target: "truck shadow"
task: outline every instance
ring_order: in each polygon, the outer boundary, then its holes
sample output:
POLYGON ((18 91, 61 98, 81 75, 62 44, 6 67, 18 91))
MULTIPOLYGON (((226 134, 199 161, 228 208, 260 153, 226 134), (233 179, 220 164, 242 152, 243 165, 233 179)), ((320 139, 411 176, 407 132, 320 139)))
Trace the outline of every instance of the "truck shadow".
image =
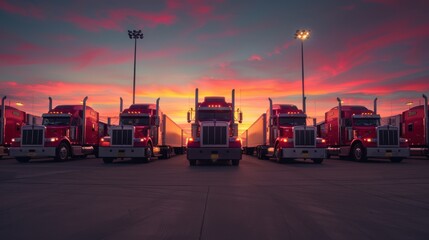
POLYGON ((212 161, 208 160, 206 161, 202 160, 198 160, 196 166, 188 166, 191 168, 208 167, 227 167, 236 168, 240 166, 232 166, 231 161, 227 160, 223 161, 212 161))
POLYGON ((332 157, 327 160, 332 161, 338 161, 354 163, 359 164, 402 164, 408 159, 404 159, 402 162, 398 163, 394 163, 389 160, 391 159, 375 159, 371 158, 364 161, 361 161, 359 162, 352 159, 346 158, 332 157))
POLYGON ((74 158, 70 158, 64 161, 58 161, 52 158, 41 158, 31 159, 29 162, 25 163, 21 163, 17 162, 17 163, 22 164, 57 164, 73 162, 89 160, 90 159, 95 159, 95 157, 85 157, 81 158, 75 157, 74 158))
POLYGON ((329 167, 329 164, 326 164, 327 159, 325 159, 322 163, 318 164, 315 164, 312 160, 296 159, 285 162, 278 162, 273 158, 271 158, 267 160, 262 160, 256 159, 259 161, 264 161, 272 163, 270 164, 275 164, 281 166, 299 167, 312 168, 324 168, 329 167))

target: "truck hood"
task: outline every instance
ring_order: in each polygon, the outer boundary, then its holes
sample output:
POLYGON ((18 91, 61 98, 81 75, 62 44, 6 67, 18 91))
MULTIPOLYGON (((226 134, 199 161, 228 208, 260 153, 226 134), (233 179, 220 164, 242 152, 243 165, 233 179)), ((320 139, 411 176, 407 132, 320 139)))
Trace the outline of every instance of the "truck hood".
POLYGON ((377 135, 376 131, 376 127, 367 126, 365 127, 353 127, 353 133, 356 137, 365 138, 375 138, 377 135))
POLYGON ((293 138, 293 127, 289 126, 280 126, 279 129, 280 133, 279 131, 279 136, 283 138, 293 138))
POLYGON ((69 126, 47 126, 46 128, 45 137, 48 138, 57 137, 59 138, 67 135, 67 131, 69 130, 69 126))
POLYGON ((139 138, 143 138, 148 136, 148 132, 150 129, 150 127, 148 126, 135 126, 135 130, 134 137, 139 138))

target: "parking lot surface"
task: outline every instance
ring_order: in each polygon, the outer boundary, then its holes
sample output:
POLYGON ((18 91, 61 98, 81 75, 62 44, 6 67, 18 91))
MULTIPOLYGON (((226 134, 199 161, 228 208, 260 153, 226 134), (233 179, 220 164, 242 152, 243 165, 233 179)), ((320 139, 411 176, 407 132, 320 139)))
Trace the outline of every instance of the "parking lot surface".
POLYGON ((357 162, 335 159, 327 159, 321 165, 303 161, 281 164, 244 155, 239 167, 221 163, 209 164, 205 163, 190 167, 184 154, 167 160, 157 160, 145 164, 124 160, 105 165, 101 159, 91 158, 57 162, 47 159, 34 160, 24 165, 8 158, 0 160, 0 235, 2 239, 429 239, 429 161, 425 158, 406 159, 401 163, 394 164, 387 160, 371 160, 367 162, 357 162))

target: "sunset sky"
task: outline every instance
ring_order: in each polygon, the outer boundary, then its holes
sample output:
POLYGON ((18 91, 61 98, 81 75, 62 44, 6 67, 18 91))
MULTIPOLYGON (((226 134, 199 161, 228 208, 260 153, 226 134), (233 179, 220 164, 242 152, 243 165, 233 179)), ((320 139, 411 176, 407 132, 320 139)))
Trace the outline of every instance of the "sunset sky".
POLYGON ((55 104, 78 104, 85 96, 89 97, 88 104, 100 113, 102 120, 117 116, 119 111, 119 97, 123 97, 125 106, 131 105, 134 55, 134 41, 128 38, 127 29, 143 29, 144 38, 137 41, 136 103, 154 102, 160 96, 162 110, 181 126, 187 127, 186 112, 193 106, 195 87, 200 88, 200 100, 207 95, 226 96, 229 101, 232 87, 236 89, 236 105, 243 111, 244 123, 239 127, 242 132, 268 108, 267 98, 271 97, 275 103, 295 104, 301 109, 301 55, 300 42, 294 38, 295 30, 302 28, 311 29, 311 39, 304 41, 305 83, 308 115, 321 121, 325 112, 337 104, 336 97, 341 97, 346 104, 361 104, 371 108, 373 99, 379 97, 379 113, 383 116, 396 114, 408 109, 407 102, 412 102, 414 106, 422 103, 421 93, 429 94, 429 1, 384 0, 290 1, 215 0, 211 1, 184 0, 102 1, 22 1, 0 0, 0 96, 8 95, 6 103, 16 107, 16 102, 24 103, 19 109, 40 115, 47 110, 49 95, 53 98, 55 104))

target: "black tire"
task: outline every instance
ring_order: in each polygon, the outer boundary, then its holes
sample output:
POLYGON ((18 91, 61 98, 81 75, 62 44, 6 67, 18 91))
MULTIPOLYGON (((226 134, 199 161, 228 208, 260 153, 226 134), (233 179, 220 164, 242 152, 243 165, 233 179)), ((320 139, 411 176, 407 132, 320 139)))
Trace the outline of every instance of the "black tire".
POLYGON ((256 154, 258 159, 261 159, 261 148, 257 147, 256 150, 256 154))
POLYGON ((64 143, 59 143, 61 144, 57 147, 56 152, 55 161, 65 161, 69 159, 70 155, 70 150, 67 144, 63 142, 64 143))
POLYGON ((166 150, 166 159, 170 159, 171 158, 172 150, 169 146, 166 150))
POLYGON ((231 161, 232 165, 235 166, 239 166, 240 160, 238 159, 234 159, 232 160, 231 161))
POLYGON ((361 143, 357 143, 357 144, 353 146, 351 154, 354 161, 362 162, 367 160, 366 153, 365 149, 364 148, 361 143))
POLYGON ((145 157, 137 158, 136 159, 137 161, 142 163, 146 163, 150 161, 151 161, 153 154, 153 149, 151 144, 148 144, 147 148, 145 150, 145 157))
POLYGON ((259 159, 265 160, 269 159, 266 155, 267 152, 266 149, 262 149, 261 147, 260 152, 260 154, 261 158, 259 159))
POLYGON ((280 149, 276 146, 275 150, 274 151, 274 156, 277 162, 280 163, 284 163, 284 160, 281 153, 280 154, 280 149))
POLYGON ((189 165, 192 166, 196 166, 196 160, 192 159, 194 160, 189 160, 189 165))
POLYGON ((322 163, 324 159, 312 159, 313 163, 316 164, 321 164, 322 163))
POLYGON ((114 160, 114 158, 103 158, 103 162, 106 164, 111 164, 114 160))
POLYGON ((168 149, 164 149, 164 147, 161 151, 161 157, 162 159, 166 159, 169 157, 167 155, 168 149))
POLYGON ((21 163, 28 163, 30 159, 29 157, 17 157, 16 160, 21 163))
POLYGON ((395 158, 391 158, 390 161, 393 163, 399 163, 404 159, 399 157, 393 157, 395 158))

